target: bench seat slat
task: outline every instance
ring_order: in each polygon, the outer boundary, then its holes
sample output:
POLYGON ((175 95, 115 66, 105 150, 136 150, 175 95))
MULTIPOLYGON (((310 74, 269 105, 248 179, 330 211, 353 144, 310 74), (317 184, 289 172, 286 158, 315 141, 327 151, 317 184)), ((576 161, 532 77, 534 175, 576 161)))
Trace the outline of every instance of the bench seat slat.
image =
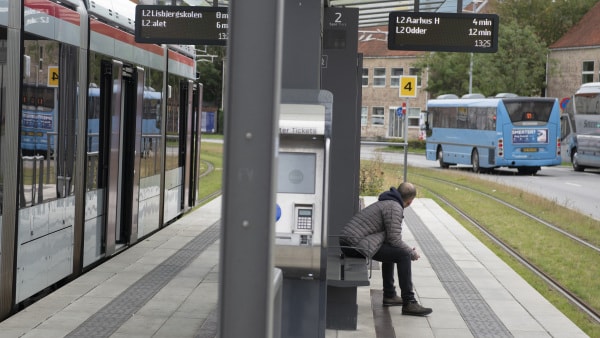
POLYGON ((370 286, 368 267, 364 258, 344 257, 344 279, 341 279, 341 267, 342 263, 340 257, 336 255, 328 255, 327 278, 327 284, 331 286, 340 287, 370 286))

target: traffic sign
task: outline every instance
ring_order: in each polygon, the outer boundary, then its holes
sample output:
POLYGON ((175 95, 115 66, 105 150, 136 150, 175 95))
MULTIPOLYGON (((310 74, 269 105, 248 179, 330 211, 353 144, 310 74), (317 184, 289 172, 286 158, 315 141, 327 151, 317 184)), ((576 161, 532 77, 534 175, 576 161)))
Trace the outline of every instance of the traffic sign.
POLYGON ((499 18, 496 14, 452 13, 412 12, 390 12, 388 30, 388 49, 393 50, 428 51, 467 52, 492 53, 497 51, 498 42, 499 18))
POLYGON ((402 102, 402 103, 401 107, 397 107, 396 112, 398 117, 402 117, 406 115, 407 111, 406 102, 402 102))
POLYGON ((568 97, 564 97, 566 98, 561 99, 560 104, 560 108, 563 110, 565 110, 567 106, 570 101, 570 98, 568 97))
POLYGON ((135 41, 143 43, 174 44, 213 45, 226 45, 228 30, 228 12, 226 7, 177 6, 151 5, 137 5, 135 21, 135 41))
POLYGON ((397 107, 396 112, 396 113, 398 117, 402 117, 403 115, 403 111, 402 107, 397 107))
POLYGON ((401 76, 400 79, 399 97, 415 97, 417 96, 416 92, 417 86, 417 76, 401 76))

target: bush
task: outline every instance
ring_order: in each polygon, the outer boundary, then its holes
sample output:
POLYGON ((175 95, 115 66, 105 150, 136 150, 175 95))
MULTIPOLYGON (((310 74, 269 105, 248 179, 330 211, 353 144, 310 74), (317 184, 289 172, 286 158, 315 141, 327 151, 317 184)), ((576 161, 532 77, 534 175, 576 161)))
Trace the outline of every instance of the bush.
POLYGON ((380 154, 377 154, 373 160, 361 162, 360 171, 360 195, 365 196, 376 196, 380 194, 383 189, 384 177, 384 173, 383 166, 384 162, 380 154))

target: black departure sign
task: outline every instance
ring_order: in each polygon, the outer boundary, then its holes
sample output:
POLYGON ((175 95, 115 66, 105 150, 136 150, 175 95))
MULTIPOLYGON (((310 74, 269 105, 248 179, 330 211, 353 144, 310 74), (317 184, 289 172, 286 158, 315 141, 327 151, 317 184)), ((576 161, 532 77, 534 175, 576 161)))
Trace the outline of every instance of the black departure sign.
POLYGON ((389 16, 388 37, 388 49, 393 50, 460 52, 492 53, 497 51, 498 41, 499 17, 494 14, 446 13, 411 12, 390 12, 389 16))
POLYGON ((207 45, 226 45, 228 30, 228 12, 226 7, 175 6, 147 5, 136 5, 135 30, 135 41, 143 43, 174 44, 207 45))

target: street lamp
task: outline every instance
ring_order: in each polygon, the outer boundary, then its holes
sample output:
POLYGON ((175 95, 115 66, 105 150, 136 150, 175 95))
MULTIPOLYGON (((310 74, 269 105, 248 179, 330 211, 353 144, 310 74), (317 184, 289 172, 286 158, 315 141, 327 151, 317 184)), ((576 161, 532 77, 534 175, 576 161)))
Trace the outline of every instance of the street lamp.
MULTIPOLYGON (((471 51, 470 56, 469 76, 469 94, 473 93, 472 92, 472 83, 473 63, 473 54, 471 51)), ((472 11, 473 13, 477 13, 477 7, 478 3, 483 2, 482 0, 473 0, 473 7, 472 11)))

